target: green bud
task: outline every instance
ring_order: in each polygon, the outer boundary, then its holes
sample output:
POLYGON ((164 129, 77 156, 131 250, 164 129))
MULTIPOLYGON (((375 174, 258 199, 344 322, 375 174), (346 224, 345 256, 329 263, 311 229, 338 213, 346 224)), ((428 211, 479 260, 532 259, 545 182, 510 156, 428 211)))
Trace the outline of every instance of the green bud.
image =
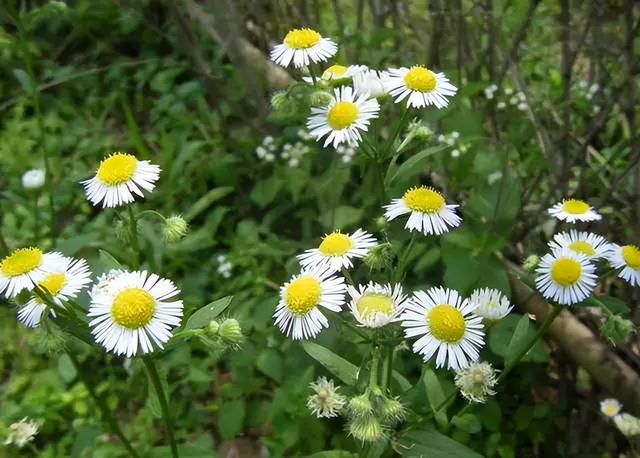
POLYGON ((540 261, 540 260, 539 256, 535 255, 529 255, 524 261, 522 265, 522 267, 525 271, 532 272, 533 272, 538 265, 540 261))
POLYGON ((374 223, 376 227, 379 231, 386 231, 389 226, 389 221, 383 216, 379 216, 379 217, 375 219, 374 223))
POLYGON ((433 133, 430 128, 423 124, 421 121, 415 120, 410 123, 408 127, 408 136, 420 140, 426 140, 430 138, 433 133))
POLYGON ((177 242, 187 234, 188 230, 188 225, 186 221, 179 215, 175 215, 166 219, 165 224, 163 230, 163 236, 165 240, 170 243, 177 242))
POLYGON ((220 328, 220 324, 215 320, 211 320, 207 326, 206 330, 208 334, 213 335, 217 335, 220 328))
POLYGON ((311 106, 316 107, 322 107, 326 106, 331 102, 332 98, 331 94, 325 91, 319 90, 311 93, 309 97, 309 102, 311 106))
POLYGON ((381 271, 391 266, 394 258, 394 255, 392 247, 390 243, 382 243, 370 249, 364 259, 364 263, 373 271, 381 271))
POLYGON ((230 344, 238 344, 242 342, 243 338, 242 330, 239 322, 235 319, 230 318, 223 321, 219 326, 218 333, 223 340, 230 344))
POLYGON ((365 392, 364 394, 351 398, 347 406, 348 411, 350 416, 354 418, 369 416, 373 413, 373 406, 369 398, 369 393, 365 392))
POLYGON ((368 415, 366 416, 358 417, 351 419, 348 425, 349 434, 353 436, 357 440, 364 442, 376 442, 384 439, 385 435, 381 423, 372 415, 368 415))
POLYGON ((294 111, 295 105, 290 99, 286 91, 281 91, 274 94, 271 99, 271 104, 274 111, 278 113, 288 114, 294 111))
POLYGON ((615 344, 622 343, 626 341, 633 330, 634 326, 632 322, 617 315, 611 315, 607 317, 606 321, 601 328, 601 334, 615 344))
POLYGON ((388 424, 390 427, 394 427, 405 420, 406 416, 406 410, 402 403, 396 398, 384 398, 384 399, 381 405, 381 415, 384 423, 388 424))

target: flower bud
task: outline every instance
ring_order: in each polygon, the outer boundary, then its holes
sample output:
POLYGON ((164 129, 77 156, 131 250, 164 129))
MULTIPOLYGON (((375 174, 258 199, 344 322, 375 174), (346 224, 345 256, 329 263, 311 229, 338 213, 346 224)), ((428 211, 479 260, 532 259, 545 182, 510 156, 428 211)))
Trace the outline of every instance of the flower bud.
POLYGON ((355 418, 359 417, 368 416, 372 414, 373 410, 373 406, 369 398, 369 394, 370 393, 366 392, 358 396, 352 398, 349 402, 347 408, 350 415, 355 418))
POLYGON ((315 91, 310 94, 309 98, 309 102, 312 107, 322 107, 326 106, 331 102, 332 98, 331 94, 325 91, 319 90, 320 91, 315 91))
POLYGON ((522 265, 522 267, 525 271, 532 272, 533 272, 538 265, 540 261, 540 257, 536 255, 529 255, 524 261, 522 265))
POLYGON ((242 330, 239 322, 235 319, 230 318, 223 321, 219 326, 218 333, 223 340, 230 344, 238 344, 242 342, 243 338, 242 330))
POLYGON ((163 229, 163 236, 165 240, 170 243, 176 242, 186 235, 188 231, 188 225, 186 221, 179 215, 175 215, 166 219, 164 228, 163 229))
POLYGON ((210 321, 206 328, 207 333, 211 335, 217 335, 220 328, 220 324, 215 320, 211 320, 213 321, 210 321))
POLYGON ((383 429, 379 421, 372 415, 365 415, 367 416, 358 417, 351 419, 348 425, 349 434, 361 442, 375 442, 384 439, 385 437, 383 429))
POLYGON ((394 258, 392 247, 390 243, 383 243, 371 248, 364 259, 364 263, 373 271, 381 271, 391 266, 394 258))
POLYGON ((625 342, 634 328, 633 322, 632 322, 617 315, 609 315, 600 330, 602 335, 607 338, 613 343, 616 344, 625 342))
POLYGON ((381 404, 381 415, 384 423, 389 425, 390 427, 394 427, 405 420, 406 416, 406 410, 402 403, 396 398, 384 398, 381 404))
POLYGON ((289 114, 294 110, 294 103, 290 99, 288 94, 284 91, 281 91, 274 94, 271 99, 271 104, 274 111, 278 113, 289 114))

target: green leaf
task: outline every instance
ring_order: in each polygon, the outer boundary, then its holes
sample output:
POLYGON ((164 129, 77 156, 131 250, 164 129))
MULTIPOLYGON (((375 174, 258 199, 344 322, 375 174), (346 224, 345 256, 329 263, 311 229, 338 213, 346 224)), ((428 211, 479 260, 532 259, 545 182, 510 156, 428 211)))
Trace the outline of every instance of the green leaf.
POLYGON ((24 70, 18 68, 14 68, 12 72, 22 88, 29 95, 33 94, 35 87, 31 78, 24 70))
POLYGON ((329 450, 315 453, 311 455, 306 456, 305 458, 356 458, 359 454, 343 450, 329 450))
POLYGON ((347 385, 352 386, 356 384, 358 375, 358 367, 341 357, 337 355, 328 349, 312 342, 304 341, 302 344, 303 349, 313 358, 325 367, 329 371, 341 380, 347 385))
POLYGON ((402 392, 408 391, 408 390, 412 388, 413 385, 401 374, 393 369, 392 374, 392 378, 396 381, 400 388, 402 392))
POLYGON ((360 222, 363 214, 363 210, 358 208, 347 206, 339 206, 334 209, 329 210, 322 214, 320 219, 323 226, 330 230, 335 229, 344 229, 360 222))
POLYGON ((267 348, 261 352, 256 361, 256 367, 263 373, 277 382, 282 382, 284 373, 283 362, 281 355, 275 349, 267 348))
POLYGON ((425 386, 428 402, 434 414, 435 419, 438 424, 443 427, 448 424, 448 420, 446 410, 446 405, 443 404, 446 398, 444 390, 436 374, 430 367, 425 367, 423 374, 423 382, 425 386))
POLYGON ((233 192, 233 187, 218 187, 210 190, 203 196, 187 211, 183 217, 188 223, 207 209, 210 205, 233 192))
POLYGON ((256 203, 259 207, 263 208, 270 204, 275 198, 286 182, 277 176, 272 176, 272 177, 258 182, 254 187, 249 196, 252 201, 256 203))
POLYGON ((609 296, 591 296, 578 304, 575 304, 575 306, 585 306, 598 307, 602 308, 603 304, 607 308, 613 313, 618 314, 628 314, 630 310, 629 306, 623 301, 617 298, 609 296))
MULTIPOLYGON (((153 384, 149 378, 147 388, 148 394, 147 401, 149 409, 155 418, 162 418, 162 411, 160 402, 155 388, 153 384)), ((166 374, 166 370, 158 366, 158 374, 162 388, 166 396, 168 396, 170 392, 169 391, 167 379, 166 374)))
MULTIPOLYGON (((506 359, 509 351, 509 347, 517 326, 521 319, 522 315, 516 313, 512 313, 490 327, 488 333, 488 339, 489 347, 493 353, 506 359)), ((536 362, 540 363, 547 362, 549 358, 548 350, 545 343, 539 340, 523 358, 521 362, 536 362)), ((532 338, 536 331, 536 327, 529 321, 527 324, 527 332, 525 340, 532 338)))
POLYGON ((226 296, 210 303, 202 307, 192 314, 186 322, 185 329, 199 329, 206 326, 214 319, 222 313, 230 304, 234 296, 226 296))
POLYGON ((509 366, 514 363, 517 356, 525 347, 529 343, 530 339, 527 338, 528 334, 529 324, 530 319, 529 319, 528 315, 523 315, 518 322, 509 344, 505 358, 505 365, 509 366))
POLYGON ((419 164, 431 156, 447 148, 447 145, 439 145, 435 146, 429 147, 413 155, 400 165, 394 173, 392 171, 391 164, 389 167, 385 181, 387 188, 397 180, 403 180, 408 181, 414 176, 424 173, 424 168, 419 164), (391 172, 393 175, 390 176, 391 172))
POLYGON ((107 251, 103 249, 98 249, 100 263, 103 264, 107 270, 116 269, 124 269, 121 263, 111 254, 107 251))
POLYGON ((402 457, 413 458, 419 457, 432 458, 483 458, 480 454, 434 430, 413 430, 403 435, 398 441, 396 449, 402 457))
POLYGON ((452 422, 457 428, 470 434, 473 434, 481 431, 482 427, 480 422, 476 415, 469 413, 458 416, 453 417, 452 422))
POLYGON ((63 353, 58 360, 58 373, 62 381, 66 384, 68 384, 74 380, 77 375, 77 371, 70 358, 66 353, 63 353))
POLYGON ((223 439, 230 439, 234 437, 242 431, 245 415, 245 404, 244 400, 234 400, 232 401, 226 402, 221 405, 218 416, 218 429, 220 434, 223 439))

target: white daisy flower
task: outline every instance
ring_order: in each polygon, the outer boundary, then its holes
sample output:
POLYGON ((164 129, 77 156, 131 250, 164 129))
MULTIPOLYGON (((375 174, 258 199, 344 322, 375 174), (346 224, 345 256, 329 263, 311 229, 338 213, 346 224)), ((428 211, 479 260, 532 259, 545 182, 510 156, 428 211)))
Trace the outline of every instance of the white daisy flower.
POLYGON ((382 97, 387 94, 385 87, 385 85, 389 77, 388 73, 385 71, 381 71, 370 69, 366 69, 353 75, 353 86, 357 95, 365 95, 372 98, 382 97))
POLYGON ((582 221, 584 222, 600 220, 601 216, 596 210, 583 200, 573 199, 568 199, 558 203, 553 206, 548 210, 549 214, 560 220, 566 221, 569 223, 574 223, 577 221, 582 221))
POLYGON ((345 285, 342 277, 335 276, 333 271, 321 266, 308 269, 303 269, 300 274, 293 276, 290 281, 281 287, 280 300, 274 313, 275 323, 282 332, 295 340, 313 338, 324 328, 328 328, 328 319, 321 313, 319 306, 337 312, 341 311, 344 300, 345 285))
POLYGON ((404 67, 397 69, 388 69, 388 78, 385 83, 385 89, 394 99, 396 103, 400 102, 407 98, 407 107, 412 107, 421 108, 430 105, 434 105, 438 108, 445 108, 448 104, 448 97, 455 95, 457 88, 449 83, 449 79, 442 73, 436 73, 420 65, 416 65, 409 68, 404 67))
POLYGON ((608 258, 613 267, 617 269, 622 268, 618 275, 621 279, 622 278, 634 286, 640 286, 640 249, 634 245, 629 245, 621 246, 611 242, 608 258))
POLYGON ((32 247, 15 250, 0 261, 0 294, 4 294, 5 298, 12 298, 20 292, 24 290, 32 290, 34 286, 44 279, 46 274, 64 269, 65 259, 63 255, 57 252, 44 253, 38 248, 32 247))
MULTIPOLYGON (((37 283, 39 287, 49 292, 57 305, 64 307, 64 301, 75 298, 82 289, 91 282, 90 277, 91 273, 85 259, 76 259, 64 257, 64 264, 60 268, 45 275, 44 279, 37 283)), ((20 321, 29 327, 38 327, 43 313, 47 307, 38 296, 34 296, 23 306, 18 311, 17 318, 20 321)), ((51 314, 55 316, 54 310, 51 310, 51 314)))
POLYGON ((171 329, 180 325, 183 312, 183 304, 181 300, 170 300, 180 293, 173 282, 145 271, 136 271, 120 273, 106 285, 103 290, 93 290, 97 293, 92 295, 88 315, 95 318, 88 324, 97 343, 101 344, 107 351, 128 357, 136 355, 140 351, 147 354, 154 350, 154 345, 161 348, 172 336, 171 329))
POLYGON ((367 95, 357 96, 350 86, 343 86, 334 90, 335 95, 331 102, 325 107, 312 107, 310 116, 307 122, 307 127, 314 138, 319 141, 322 137, 327 136, 323 146, 333 144, 334 148, 344 142, 353 145, 358 144, 361 139, 360 131, 367 131, 371 119, 378 117, 380 106, 376 99, 368 99, 367 95))
POLYGON ((370 248, 376 245, 377 241, 372 235, 362 229, 358 229, 352 234, 343 234, 338 230, 324 236, 322 241, 317 248, 310 249, 297 256, 300 263, 303 268, 308 268, 313 266, 317 266, 334 271, 338 271, 344 268, 349 268, 353 267, 352 258, 362 258, 366 256, 370 248))
POLYGON ((337 44, 330 39, 322 37, 317 31, 307 28, 301 29, 294 29, 288 32, 284 39, 282 44, 279 44, 272 48, 270 55, 271 60, 286 68, 292 61, 296 68, 307 66, 312 62, 316 63, 326 61, 337 53, 337 44))
POLYGON ((115 207, 135 201, 134 194, 143 197, 142 189, 151 192, 155 187, 155 183, 159 177, 160 169, 158 165, 152 164, 145 160, 141 161, 131 154, 117 152, 102 160, 93 178, 81 182, 84 188, 88 199, 94 206, 102 203, 102 207, 115 207))
POLYGON ((622 406, 618 400, 611 398, 604 400, 600 402, 600 409, 603 414, 608 417, 614 417, 620 413, 622 406))
POLYGON ((436 368, 443 367, 446 362, 447 367, 456 370, 468 367, 470 363, 478 359, 480 349, 484 344, 482 318, 474 314, 474 309, 478 306, 463 298, 456 291, 439 287, 435 287, 425 291, 417 291, 406 305, 405 310, 401 318, 406 338, 421 336, 413 345, 413 351, 422 355, 425 362, 432 358, 437 352, 436 361, 436 368))
POLYGON ((607 257, 610 248, 609 244, 603 236, 588 232, 579 232, 573 229, 570 231, 555 234, 553 240, 548 244, 552 250, 556 250, 564 248, 568 248, 575 252, 584 254, 589 260, 607 257))
POLYGON ((458 227, 462 220, 453 210, 459 206, 456 204, 447 205, 443 195, 431 187, 421 186, 411 188, 405 192, 402 198, 398 199, 393 199, 389 205, 384 206, 385 210, 385 218, 390 221, 406 213, 411 213, 404 227, 410 231, 416 230, 424 233, 424 235, 433 234, 439 235, 449 231, 450 227, 458 227))
POLYGON ((500 320, 509 314, 513 307, 510 303, 508 298, 502 294, 498 289, 483 288, 481 289, 475 289, 468 300, 478 306, 473 312, 477 315, 488 321, 496 321, 500 320))
POLYGON ((307 406, 312 413, 318 418, 330 418, 338 416, 346 403, 346 398, 342 395, 338 393, 339 386, 334 386, 333 380, 328 380, 324 377, 320 377, 314 382, 310 383, 310 387, 316 393, 308 397, 307 402, 307 406))
POLYGON ((613 418, 615 424, 623 435, 630 437, 640 435, 640 419, 630 414, 626 413, 622 413, 617 415, 613 418))
POLYGON ((382 285, 371 282, 367 285, 359 285, 357 289, 351 285, 347 285, 347 292, 351 298, 350 306, 351 312, 360 325, 371 328, 377 328, 398 320, 406 305, 407 296, 403 294, 402 286, 398 284, 393 285, 389 284, 382 285))
MULTIPOLYGON (((323 73, 320 78, 321 80, 328 81, 346 80, 355 77, 353 76, 367 70, 367 67, 363 65, 351 65, 347 66, 336 64, 327 68, 323 73)), ((310 77, 302 77, 303 80, 308 83, 312 83, 313 79, 310 77)))
POLYGON ((576 252, 569 248, 563 248, 549 253, 542 257, 536 271, 538 275, 535 280, 537 288, 545 298, 554 300, 560 304, 571 305, 582 301, 592 294, 596 284, 595 266, 590 263, 586 255, 576 252))

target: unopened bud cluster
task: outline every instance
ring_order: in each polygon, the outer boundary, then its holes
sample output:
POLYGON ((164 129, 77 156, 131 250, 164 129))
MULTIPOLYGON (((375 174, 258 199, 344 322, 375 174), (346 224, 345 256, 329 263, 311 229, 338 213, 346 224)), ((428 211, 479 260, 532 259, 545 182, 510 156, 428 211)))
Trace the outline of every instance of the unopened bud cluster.
POLYGON ((364 442, 374 442, 381 441, 386 439, 386 431, 388 431, 404 421, 406 416, 406 410, 400 401, 396 398, 389 397, 378 387, 374 387, 351 399, 347 405, 348 427, 349 434, 357 440, 364 442))

